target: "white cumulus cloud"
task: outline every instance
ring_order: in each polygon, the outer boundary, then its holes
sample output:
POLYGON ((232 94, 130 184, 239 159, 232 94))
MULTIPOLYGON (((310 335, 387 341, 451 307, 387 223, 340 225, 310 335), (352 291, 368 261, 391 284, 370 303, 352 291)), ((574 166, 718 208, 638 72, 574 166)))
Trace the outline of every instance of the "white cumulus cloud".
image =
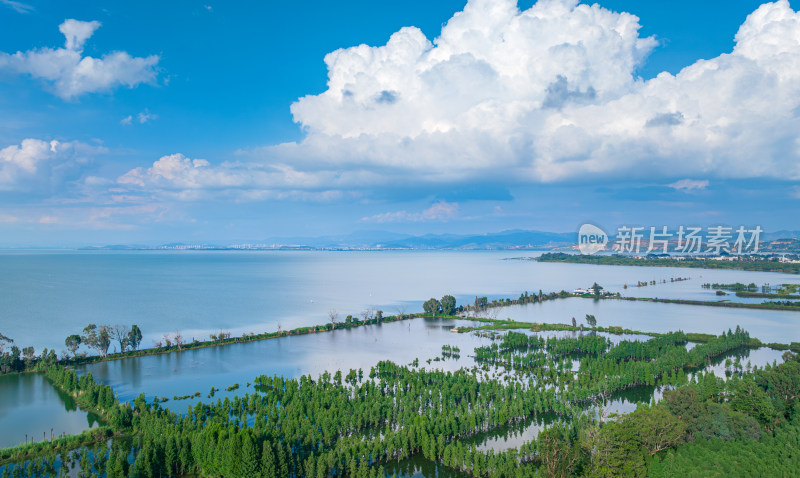
MULTIPOLYGON (((680 191, 700 191, 719 178, 760 178, 800 180, 800 18, 786 0, 763 4, 745 20, 737 34, 732 52, 690 64, 675 75, 666 72, 646 81, 635 74, 657 41, 639 35, 638 17, 571 0, 543 0, 520 12, 514 0, 469 0, 463 11, 454 15, 432 41, 414 26, 398 30, 384 46, 361 45, 332 52, 324 58, 328 68, 328 90, 301 98, 291 106, 293 116, 306 132, 304 140, 240 152, 241 161, 216 163, 175 154, 162 157, 149 166, 133 169, 116 180, 131 195, 154 192, 182 199, 228 196, 253 200, 280 197, 337 197, 382 187, 401 187, 405 184, 502 182, 511 185, 591 179, 658 181, 680 191)), ((369 221, 428 220, 430 213, 397 211, 363 219, 369 221)), ((142 122, 142 116, 130 115, 122 123, 142 122)))
POLYGON ((638 18, 572 0, 542 0, 522 12, 513 0, 472 0, 444 26, 439 37, 431 41, 414 26, 398 30, 383 47, 363 45, 334 51, 325 57, 328 73, 328 90, 301 98, 290 107, 294 118, 308 134, 303 141, 261 149, 262 156, 296 164, 315 162, 334 168, 409 172, 430 181, 490 178, 532 182, 560 181, 575 178, 634 178, 703 176, 732 178, 755 177, 800 179, 800 153, 795 136, 800 127, 800 15, 784 0, 762 5, 748 17, 737 33, 733 51, 708 60, 698 60, 675 75, 665 72, 647 81, 635 74, 657 41, 640 36, 638 18))
POLYGON ((59 27, 59 31, 66 37, 66 49, 71 50, 82 51, 85 41, 93 35, 96 29, 100 27, 101 23, 97 21, 84 22, 72 19, 66 19, 59 27))
POLYGON ((85 43, 101 25, 98 21, 86 22, 68 18, 58 28, 65 37, 65 46, 61 48, 42 48, 11 54, 0 51, 0 70, 8 70, 42 79, 52 84, 53 92, 60 97, 69 100, 84 94, 102 91, 107 91, 120 86, 134 87, 142 83, 153 83, 157 76, 156 66, 159 60, 159 56, 133 57, 125 51, 116 51, 108 53, 99 58, 83 55, 83 48, 85 43))
POLYGON ((70 177, 84 165, 88 164, 94 155, 103 151, 103 149, 77 142, 46 141, 37 139, 25 139, 18 145, 13 145, 0 149, 0 191, 33 191, 43 188, 53 188, 61 186, 63 180, 70 177))

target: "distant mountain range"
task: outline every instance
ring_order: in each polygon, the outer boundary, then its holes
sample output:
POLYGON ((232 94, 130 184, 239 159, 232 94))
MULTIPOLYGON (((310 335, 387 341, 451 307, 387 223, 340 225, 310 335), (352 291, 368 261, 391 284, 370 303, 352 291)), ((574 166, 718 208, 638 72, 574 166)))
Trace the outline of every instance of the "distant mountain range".
MULTIPOLYGON (((383 231, 358 231, 347 235, 310 237, 276 237, 250 242, 224 243, 172 243, 155 246, 127 245, 113 245, 95 246, 80 248, 86 250, 218 250, 341 250, 479 250, 572 249, 577 242, 577 232, 559 233, 531 230, 507 230, 502 232, 482 234, 435 234, 415 235, 395 233, 383 231)), ((769 233, 762 233, 761 239, 765 246, 774 241, 784 240, 785 242, 772 250, 789 250, 800 249, 800 231, 778 231, 769 233)), ((608 241, 613 243, 615 236, 611 236, 608 241)))
POLYGON ((783 239, 800 239, 800 231, 796 231, 780 230, 782 231, 771 232, 762 234, 761 239, 764 240, 771 241, 783 239))
POLYGON ((304 237, 278 237, 249 242, 231 243, 170 243, 157 246, 123 245, 110 245, 83 247, 82 250, 139 250, 143 249, 194 250, 237 249, 262 250, 300 250, 304 249, 371 250, 389 249, 394 250, 412 249, 419 250, 491 250, 514 249, 548 249, 573 246, 577 239, 577 233, 558 233, 539 231, 517 230, 509 230, 496 233, 463 235, 453 234, 429 234, 418 236, 380 231, 358 231, 351 234, 338 236, 304 237))
POLYGON ((398 249, 464 249, 473 250, 524 249, 564 247, 574 245, 577 239, 577 233, 556 233, 540 231, 510 230, 497 233, 484 234, 480 235, 430 234, 419 236, 414 236, 382 242, 381 246, 385 248, 398 249))

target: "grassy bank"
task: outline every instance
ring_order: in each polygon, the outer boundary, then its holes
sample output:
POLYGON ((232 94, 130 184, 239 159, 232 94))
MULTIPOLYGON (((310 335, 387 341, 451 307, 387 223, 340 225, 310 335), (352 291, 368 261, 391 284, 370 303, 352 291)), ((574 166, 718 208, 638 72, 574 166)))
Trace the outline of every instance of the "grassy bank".
POLYGON ((637 258, 618 255, 587 255, 556 253, 546 253, 535 259, 541 262, 570 263, 605 265, 656 267, 699 268, 708 269, 722 269, 767 272, 776 272, 792 274, 800 274, 800 264, 794 263, 785 263, 764 259, 735 261, 698 259, 689 257, 682 259, 655 257, 637 258))
MULTIPOLYGON (((573 326, 566 324, 557 324, 500 320, 485 318, 466 318, 462 320, 469 320, 486 324, 479 326, 464 326, 454 329, 459 333, 464 333, 486 331, 504 331, 518 329, 527 329, 534 332, 549 331, 588 331, 601 332, 619 335, 643 335, 655 337, 667 335, 663 333, 634 330, 616 326, 602 327, 604 326, 586 327, 573 326)), ((800 342, 782 343, 765 343, 757 338, 751 338, 746 347, 753 348, 767 347, 775 350, 800 352, 800 342)), ((688 340, 697 343, 707 343, 718 338, 716 335, 700 333, 686 333, 688 340)))
POLYGON ((740 291, 735 293, 737 297, 748 298, 755 298, 778 299, 793 299, 800 300, 800 295, 794 294, 768 293, 762 292, 740 291))
POLYGON ((60 454, 64 454, 70 451, 81 447, 94 445, 106 441, 115 434, 110 426, 101 426, 73 435, 69 435, 48 441, 33 442, 18 446, 0 449, 0 466, 10 463, 23 463, 29 459, 60 454))
POLYGON ((83 365, 106 361, 116 360, 172 353, 209 347, 246 343, 291 336, 296 336, 350 329, 368 325, 376 325, 427 316, 423 314, 405 314, 396 316, 389 316, 364 320, 353 318, 348 322, 339 322, 320 325, 300 327, 288 330, 282 330, 257 334, 245 334, 241 336, 212 340, 196 340, 179 345, 174 345, 139 349, 122 353, 114 353, 104 356, 88 356, 71 358, 62 363, 69 365, 83 365))
POLYGON ((617 299, 631 301, 653 302, 704 306, 746 309, 771 310, 800 311, 800 306, 764 303, 745 303, 733 302, 709 301, 678 299, 648 298, 630 297, 617 297, 617 299))

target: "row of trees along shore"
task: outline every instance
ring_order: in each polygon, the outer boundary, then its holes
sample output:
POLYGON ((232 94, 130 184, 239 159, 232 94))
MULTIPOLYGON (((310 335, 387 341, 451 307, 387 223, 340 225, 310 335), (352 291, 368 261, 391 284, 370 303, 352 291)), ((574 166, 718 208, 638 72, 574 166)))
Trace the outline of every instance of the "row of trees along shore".
POLYGON ((151 348, 142 348, 143 331, 137 326, 88 324, 81 334, 71 334, 65 340, 65 348, 59 356, 55 350, 44 349, 41 355, 37 356, 32 346, 19 348, 12 339, 0 333, 0 374, 39 370, 35 367, 39 362, 46 363, 60 362, 64 364, 90 363, 100 360, 150 355, 200 347, 255 341, 293 335, 300 335, 398 321, 421 316, 423 314, 409 314, 401 307, 396 316, 385 316, 381 310, 366 309, 360 316, 347 315, 342 321, 335 310, 329 311, 329 323, 320 325, 299 327, 283 331, 279 322, 277 331, 261 333, 247 333, 234 337, 230 332, 224 331, 209 334, 209 340, 200 340, 193 338, 188 342, 180 331, 163 334, 161 340, 155 340, 151 348), (109 352, 113 345, 115 351, 109 352))
POLYGON ((85 433, 83 443, 61 439, 0 451, 0 459, 7 464, 2 476, 54 476, 63 472, 62 462, 84 476, 111 476, 340 477, 383 477, 391 463, 417 454, 474 477, 657 476, 701 476, 713 469, 750 476, 787 476, 795 474, 800 461, 797 451, 800 435, 800 363, 797 355, 787 351, 784 364, 744 369, 725 381, 709 373, 675 374, 741 347, 750 339, 748 333, 738 328, 687 351, 682 331, 637 344, 626 340, 614 346, 600 336, 547 338, 508 333, 480 353, 483 362, 451 373, 382 361, 367 371, 355 370, 294 378, 257 376, 253 393, 188 406, 183 412, 168 410, 140 396, 131 403, 119 403, 110 387, 95 382, 89 373, 81 376, 55 362, 44 369, 53 384, 103 415, 108 425, 102 432, 85 433), (503 451, 483 450, 470 437, 547 413, 561 417, 532 440, 503 451), (660 403, 640 405, 633 413, 611 419, 601 412, 613 392, 643 383, 660 383, 668 377, 671 384, 660 403), (575 354, 581 358, 578 372, 556 366, 575 354), (500 364, 491 368, 488 359, 500 364), (484 373, 487 366, 496 374, 484 373))
POLYGON ((34 370, 39 370, 41 365, 46 368, 50 364, 58 362, 75 362, 79 359, 86 359, 89 351, 96 352, 96 358, 106 358, 109 354, 109 349, 113 342, 117 342, 123 354, 129 349, 134 351, 138 350, 142 339, 142 332, 136 324, 129 327, 122 325, 113 326, 90 324, 83 329, 83 334, 72 334, 65 339, 66 350, 62 351, 60 359, 54 349, 44 348, 41 354, 37 356, 33 347, 29 346, 21 348, 14 344, 14 340, 0 333, 0 373, 4 374, 34 370), (77 353, 81 346, 87 347, 85 352, 77 353), (71 359, 67 354, 67 350, 72 354, 71 359))

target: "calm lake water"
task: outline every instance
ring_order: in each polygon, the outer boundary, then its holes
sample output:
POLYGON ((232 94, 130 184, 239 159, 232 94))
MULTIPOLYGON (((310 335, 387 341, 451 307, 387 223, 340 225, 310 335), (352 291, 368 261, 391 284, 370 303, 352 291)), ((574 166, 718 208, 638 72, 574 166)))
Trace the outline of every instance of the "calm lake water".
MULTIPOLYGON (((571 290, 598 282, 609 290, 632 296, 718 300, 713 291, 700 288, 702 283, 800 283, 800 276, 736 271, 556 264, 506 259, 530 257, 532 252, 252 252, 228 251, 177 252, 6 252, 0 253, 0 331, 19 344, 64 350, 64 337, 81 331, 86 324, 138 324, 144 332, 143 346, 149 347, 164 334, 180 330, 187 341, 223 330, 239 335, 328 322, 328 310, 337 309, 341 320, 369 308, 392 314, 398 311, 417 312, 426 298, 452 294, 462 303, 471 303, 475 296, 516 297, 524 291, 571 290), (623 289, 624 285, 649 280, 668 281, 653 286, 623 289), (668 282, 672 277, 690 277, 686 282, 668 282)), ((171 398, 166 405, 180 411, 195 400, 175 401, 171 397, 200 392, 203 400, 212 386, 222 389, 214 398, 253 391, 245 385, 259 374, 299 375, 369 367, 386 358, 404 365, 419 357, 421 367, 453 369, 474 364, 467 351, 489 340, 448 331, 459 322, 417 320, 325 333, 97 364, 84 369, 113 386, 124 401, 141 394, 171 398), (462 359, 428 363, 424 362, 440 355, 444 343, 461 347, 462 359), (228 394, 224 388, 239 382, 241 389, 228 394)), ((750 310, 575 298, 497 309, 498 317, 541 322, 568 322, 594 313, 600 325, 617 325, 645 331, 662 332, 673 330, 715 333, 740 325, 763 341, 800 342, 800 313, 750 310)), ((43 431, 74 433, 94 425, 94 418, 78 410, 38 375, 0 377, 0 447, 23 443, 26 433, 41 438, 43 431)), ((434 476, 442 470, 411 471, 428 464, 410 460, 404 475, 434 476)))
POLYGON ((59 436, 63 433, 74 434, 99 424, 95 416, 78 409, 72 398, 59 392, 41 374, 22 374, 20 375, 0 375, 0 447, 9 447, 24 443, 27 435, 28 440, 33 439, 38 442, 51 437, 51 427, 53 436, 59 436))
MULTIPOLYGON (((420 311, 424 299, 452 293, 461 302, 472 302, 475 296, 515 297, 524 291, 558 291, 590 286, 595 281, 612 291, 633 295, 672 298, 718 298, 700 286, 705 282, 800 283, 800 277, 786 274, 717 270, 629 267, 545 263, 503 259, 531 257, 531 252, 495 251, 477 252, 405 251, 357 252, 298 251, 285 252, 203 251, 154 251, 110 252, 88 251, 83 252, 0 252, 0 310, 4 310, 0 331, 20 344, 63 350, 66 336, 81 332, 85 324, 138 324, 144 333, 143 346, 150 346, 164 334, 180 330, 185 338, 207 339, 209 333, 225 330, 235 334, 277 330, 279 322, 284 329, 327 322, 327 312, 335 308, 341 316, 360 313, 367 308, 380 309, 389 314, 404 306, 408 312, 420 311), (623 286, 641 280, 668 280, 673 277, 691 277, 687 281, 623 290, 623 286)), ((783 330, 772 336, 800 338, 800 325, 788 324, 795 314, 774 315, 769 311, 747 311, 741 316, 753 318, 745 325, 753 335, 762 338, 776 325, 783 330)), ((670 328, 669 314, 650 313, 661 309, 659 305, 649 308, 636 308, 638 317, 619 317, 619 321, 652 318, 670 328)), ((703 308, 695 314, 709 318, 726 312, 726 308, 703 308)), ((560 310, 554 309, 553 318, 559 318, 560 310)), ((615 317, 608 317, 606 324, 614 323, 615 317)))
POLYGON ((391 360, 396 363, 406 365, 419 358, 419 366, 453 371, 474 365, 473 359, 467 356, 477 346, 488 344, 491 340, 470 335, 449 332, 455 326, 475 324, 466 321, 421 319, 403 321, 299 336, 292 336, 234 345, 203 348, 174 353, 96 363, 80 368, 80 372, 91 372, 94 378, 112 386, 122 400, 132 400, 140 393, 145 393, 149 400, 154 396, 170 398, 164 406, 180 412, 199 399, 172 401, 173 396, 183 396, 201 392, 201 400, 208 401, 207 396, 212 386, 220 389, 213 399, 253 392, 253 388, 246 385, 259 375, 294 377, 307 374, 315 377, 325 371, 361 369, 368 375, 369 369, 382 360, 391 360), (426 360, 439 357, 445 344, 456 345, 463 351, 460 359, 439 361, 428 364, 426 360), (238 383, 241 389, 226 393, 225 388, 238 383))

